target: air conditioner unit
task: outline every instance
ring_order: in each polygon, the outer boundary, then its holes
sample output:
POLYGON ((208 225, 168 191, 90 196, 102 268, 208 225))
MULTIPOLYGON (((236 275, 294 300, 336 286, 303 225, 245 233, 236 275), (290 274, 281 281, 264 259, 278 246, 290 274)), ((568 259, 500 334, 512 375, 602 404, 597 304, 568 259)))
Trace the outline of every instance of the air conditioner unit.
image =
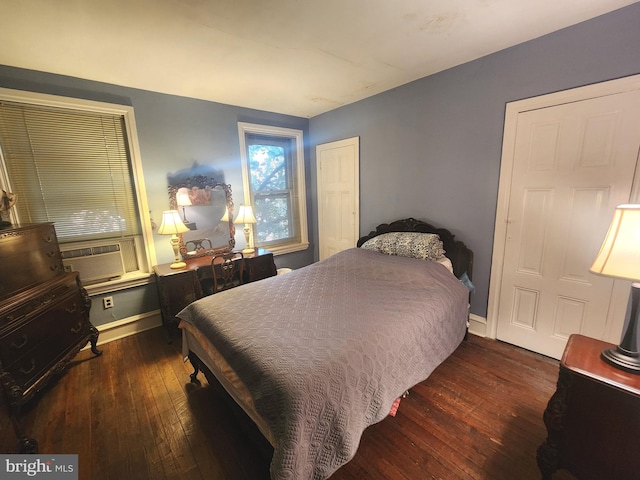
POLYGON ((84 284, 95 283, 108 280, 123 275, 125 272, 120 243, 112 243, 103 245, 89 245, 81 247, 75 245, 73 249, 65 250, 63 245, 61 252, 64 266, 66 271, 76 271, 80 273, 80 279, 84 284))

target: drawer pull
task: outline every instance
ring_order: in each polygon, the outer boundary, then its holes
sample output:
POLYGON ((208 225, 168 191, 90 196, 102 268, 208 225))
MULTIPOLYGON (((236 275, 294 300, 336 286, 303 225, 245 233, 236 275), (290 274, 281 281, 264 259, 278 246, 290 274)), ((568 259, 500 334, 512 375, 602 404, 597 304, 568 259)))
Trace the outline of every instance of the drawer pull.
POLYGON ((25 334, 23 334, 20 343, 16 342, 15 340, 10 343, 11 347, 17 350, 21 349, 22 348, 27 344, 28 340, 28 336, 25 334))
POLYGON ((75 303, 70 307, 66 308, 65 311, 69 314, 73 314, 77 309, 77 304, 75 303))
POLYGON ((32 373, 35 369, 36 365, 36 362, 34 358, 32 358, 31 361, 31 365, 29 369, 21 368, 18 370, 24 375, 28 375, 32 373))
POLYGON ((43 241, 47 243, 51 243, 51 242, 53 238, 51 235, 47 235, 42 237, 43 241))
POLYGON ((79 323, 78 321, 77 327, 73 328, 71 328, 71 332, 75 334, 79 333, 82 329, 83 324, 82 324, 81 320, 79 323))

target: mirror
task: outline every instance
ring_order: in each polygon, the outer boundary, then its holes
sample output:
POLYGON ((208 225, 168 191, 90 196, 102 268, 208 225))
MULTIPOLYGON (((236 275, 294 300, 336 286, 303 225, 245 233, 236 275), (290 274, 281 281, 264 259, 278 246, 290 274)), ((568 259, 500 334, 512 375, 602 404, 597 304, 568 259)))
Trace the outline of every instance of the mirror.
POLYGON ((190 231, 178 235, 179 241, 179 250, 183 259, 195 258, 233 249, 235 245, 235 227, 233 223, 233 203, 230 185, 218 182, 206 176, 197 175, 186 179, 183 183, 174 184, 168 187, 170 203, 170 209, 179 211, 181 218, 190 231))

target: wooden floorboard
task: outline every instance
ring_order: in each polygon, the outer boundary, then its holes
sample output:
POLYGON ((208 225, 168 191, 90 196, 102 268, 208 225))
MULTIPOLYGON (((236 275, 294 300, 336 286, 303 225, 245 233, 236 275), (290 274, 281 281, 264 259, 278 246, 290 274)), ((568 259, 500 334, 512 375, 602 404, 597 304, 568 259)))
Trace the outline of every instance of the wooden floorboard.
MULTIPOLYGON (((160 328, 102 345, 103 355, 95 358, 89 350, 81 352, 57 381, 43 392, 25 411, 23 423, 29 435, 38 439, 41 454, 79 453, 79 479, 84 480, 162 480, 166 479, 265 480, 269 478, 270 448, 257 429, 217 386, 209 386, 201 374, 201 384, 189 383, 190 365, 182 361, 179 340, 168 345, 160 328)), ((416 386, 402 402, 396 418, 389 417, 365 431, 356 457, 332 476, 332 480, 408 480, 421 479, 464 480, 536 480, 540 479, 535 460, 536 449, 546 436, 542 415, 548 400, 555 390, 559 362, 503 343, 471 335, 427 380, 416 386)), ((0 417, 0 452, 17 453, 17 443, 5 409, 0 417)), ((554 478, 560 480, 573 479, 567 472, 558 472, 554 478)))

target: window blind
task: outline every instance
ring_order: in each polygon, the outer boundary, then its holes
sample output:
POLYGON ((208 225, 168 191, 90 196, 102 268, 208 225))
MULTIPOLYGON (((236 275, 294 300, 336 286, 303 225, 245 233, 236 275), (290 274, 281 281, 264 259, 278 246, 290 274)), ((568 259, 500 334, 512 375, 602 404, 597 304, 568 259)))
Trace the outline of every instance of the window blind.
POLYGON ((59 241, 63 243, 75 241, 130 237, 141 233, 123 116, 36 105, 1 102, 0 107, 0 147, 13 193, 17 194, 16 214, 21 223, 54 222, 59 241))

